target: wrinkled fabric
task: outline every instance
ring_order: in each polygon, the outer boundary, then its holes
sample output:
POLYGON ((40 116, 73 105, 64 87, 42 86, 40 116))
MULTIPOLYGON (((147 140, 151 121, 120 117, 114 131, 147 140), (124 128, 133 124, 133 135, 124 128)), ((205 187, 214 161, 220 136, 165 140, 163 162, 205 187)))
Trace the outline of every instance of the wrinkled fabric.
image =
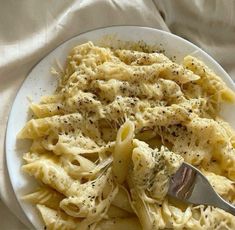
MULTIPOLYGON (((2 105, 0 111, 0 126, 1 130, 0 135, 0 189, 1 197, 9 208, 16 214, 21 221, 27 224, 26 219, 19 207, 17 203, 9 181, 5 165, 4 150, 4 142, 6 125, 11 106, 17 91, 30 70, 38 61, 61 43, 81 33, 97 28, 115 25, 135 25, 151 27, 169 31, 182 37, 192 42, 200 47, 208 53, 221 64, 235 81, 235 1, 231 0, 196 0, 192 1, 184 0, 134 0, 130 1, 122 0, 63 0, 59 1, 53 0, 48 1, 46 0, 37 1, 23 0, 19 1, 9 0, 8 1, 0 0, 0 97, 2 105)), ((22 224, 12 215, 6 209, 4 205, 0 202, 0 208, 1 218, 10 221, 1 222, 1 229, 26 229, 26 226, 22 224)))

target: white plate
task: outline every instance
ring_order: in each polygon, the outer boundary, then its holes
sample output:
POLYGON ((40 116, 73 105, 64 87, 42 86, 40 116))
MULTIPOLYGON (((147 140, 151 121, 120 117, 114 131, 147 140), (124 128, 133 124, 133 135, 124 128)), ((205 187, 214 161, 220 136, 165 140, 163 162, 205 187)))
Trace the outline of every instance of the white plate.
MULTIPOLYGON (((37 64, 30 73, 21 87, 15 99, 10 115, 7 129, 6 140, 6 154, 8 170, 13 188, 18 201, 29 220, 36 229, 42 229, 42 222, 35 208, 21 200, 22 195, 34 190, 36 185, 35 180, 21 172, 22 158, 22 153, 28 150, 29 142, 27 141, 17 141, 16 135, 30 118, 29 109, 28 111, 29 103, 28 97, 37 102, 40 98, 43 95, 52 93, 56 86, 56 80, 50 73, 50 68, 55 65, 56 58, 60 63, 64 63, 67 55, 73 46, 83 43, 89 40, 95 42, 99 40, 105 35, 116 34, 117 38, 126 41, 137 41, 142 40, 148 44, 161 45, 165 50, 167 55, 172 57, 175 56, 177 61, 181 60, 186 55, 191 54, 201 59, 221 77, 231 89, 235 90, 235 87, 231 79, 218 63, 207 54, 199 48, 191 43, 179 37, 172 34, 154 29, 134 26, 117 26, 115 27, 103 28, 82 34, 64 43, 54 50, 37 64)), ((230 123, 235 129, 235 119, 233 119, 235 114, 235 105, 230 106, 224 106, 222 112, 224 119, 230 123)))

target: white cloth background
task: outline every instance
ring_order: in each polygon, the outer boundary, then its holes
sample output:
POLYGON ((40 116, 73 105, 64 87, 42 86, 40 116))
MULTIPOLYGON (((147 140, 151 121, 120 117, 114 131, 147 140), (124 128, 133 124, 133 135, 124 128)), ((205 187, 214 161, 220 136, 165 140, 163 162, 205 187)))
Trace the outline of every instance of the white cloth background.
MULTIPOLYGON (((64 41, 80 33, 96 28, 115 25, 136 25, 152 27, 169 31, 185 38, 191 41, 202 48, 218 61, 230 75, 235 80, 235 1, 231 0, 196 0, 192 1, 184 0, 93 0, 62 0, 58 1, 54 0, 49 1, 45 0, 38 1, 24 0, 19 1, 13 0, 0 0, 0 99, 1 103, 0 116, 0 188, 1 198, 14 213, 21 217, 9 181, 5 166, 4 151, 4 143, 5 131, 7 120, 12 103, 18 89, 32 67, 44 56, 64 41)), ((1 230, 27 229, 5 206, 0 200, 1 230)))

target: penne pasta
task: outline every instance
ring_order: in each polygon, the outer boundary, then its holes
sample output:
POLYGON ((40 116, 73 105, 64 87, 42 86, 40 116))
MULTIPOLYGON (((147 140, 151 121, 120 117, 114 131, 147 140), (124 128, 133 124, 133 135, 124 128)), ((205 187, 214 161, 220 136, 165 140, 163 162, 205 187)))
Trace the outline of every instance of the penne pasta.
POLYGON ((36 204, 44 205, 50 208, 57 210, 59 207, 60 202, 64 199, 64 196, 60 193, 59 193, 52 189, 48 187, 41 187, 36 191, 32 193, 26 195, 21 198, 26 201, 31 203, 36 204))
POLYGON ((104 220, 99 223, 96 229, 99 230, 118 230, 122 229, 135 230, 141 230, 141 226, 140 225, 137 218, 115 218, 108 220, 104 220))
POLYGON ((112 168, 114 176, 118 183, 123 183, 127 175, 131 158, 132 148, 132 142, 134 135, 134 125, 131 121, 126 121, 124 124, 119 130, 117 134, 115 149, 113 153, 113 163, 112 168))
POLYGON ((222 197, 231 203, 235 202, 234 182, 235 178, 235 134, 231 126, 220 118, 219 113, 222 102, 235 102, 235 93, 211 70, 203 62, 192 56, 186 56, 180 64, 140 42, 127 45, 127 49, 119 49, 95 46, 91 41, 73 48, 67 58, 65 68, 58 73, 58 85, 54 94, 41 97, 40 103, 32 103, 30 107, 34 115, 34 119, 29 120, 18 134, 18 138, 32 140, 32 146, 23 155, 24 163, 21 170, 39 180, 41 188, 21 198, 35 205, 40 213, 46 229, 57 230, 126 230, 191 229, 221 229, 231 230, 235 229, 235 217, 217 208, 203 205, 196 206, 188 205, 167 196, 170 178, 185 161, 199 168, 222 197))
POLYGON ((116 207, 118 206, 111 205, 108 210, 107 212, 108 218, 123 218, 130 217, 132 214, 128 212, 123 209, 116 207))

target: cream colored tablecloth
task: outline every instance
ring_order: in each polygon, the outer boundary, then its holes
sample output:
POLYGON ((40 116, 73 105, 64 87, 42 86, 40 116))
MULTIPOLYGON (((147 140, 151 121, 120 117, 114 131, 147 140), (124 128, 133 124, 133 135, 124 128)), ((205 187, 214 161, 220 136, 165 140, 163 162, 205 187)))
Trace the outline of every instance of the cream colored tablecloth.
POLYGON ((230 75, 235 80, 235 1, 231 0, 196 0, 192 1, 184 0, 126 0, 62 0, 58 1, 54 0, 49 1, 45 0, 38 1, 24 0, 19 1, 15 0, 0 0, 0 99, 1 103, 0 112, 0 190, 2 202, 0 201, 1 230, 22 229, 27 229, 5 206, 2 201, 25 223, 24 216, 16 202, 8 177, 5 166, 4 151, 4 143, 5 131, 7 120, 11 106, 17 91, 30 70, 40 59, 64 41, 80 33, 96 28, 115 25, 136 25, 152 27, 169 31, 185 38, 191 41, 206 51, 220 63, 230 75))

